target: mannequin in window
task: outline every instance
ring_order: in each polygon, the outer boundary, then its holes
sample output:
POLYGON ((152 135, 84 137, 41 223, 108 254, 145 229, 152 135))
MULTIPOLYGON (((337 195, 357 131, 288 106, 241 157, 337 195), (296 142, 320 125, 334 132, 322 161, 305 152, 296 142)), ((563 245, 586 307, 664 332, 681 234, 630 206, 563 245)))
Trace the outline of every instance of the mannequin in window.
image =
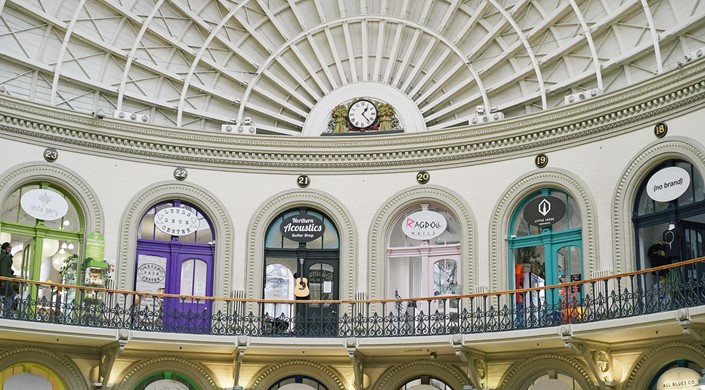
MULTIPOLYGON (((650 262, 650 267, 657 267, 665 265, 670 264, 670 262, 666 260, 665 243, 663 239, 659 239, 659 240, 648 248, 647 252, 647 256, 650 262)), ((657 273, 661 273, 663 271, 657 271, 657 273)))

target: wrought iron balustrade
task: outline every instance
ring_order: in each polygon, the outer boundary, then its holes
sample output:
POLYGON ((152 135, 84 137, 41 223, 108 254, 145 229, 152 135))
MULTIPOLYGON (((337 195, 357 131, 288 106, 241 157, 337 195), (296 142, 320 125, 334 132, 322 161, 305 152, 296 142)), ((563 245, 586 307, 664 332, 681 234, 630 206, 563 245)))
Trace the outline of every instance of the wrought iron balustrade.
POLYGON ((197 297, 113 290, 16 279, 0 278, 0 282, 9 282, 17 293, 15 299, 0 295, 0 319, 81 326, 97 328, 128 329, 152 332, 279 337, 392 337, 482 333, 548 327, 569 323, 576 324, 637 316, 689 307, 705 305, 705 257, 663 267, 607 277, 538 288, 467 295, 454 295, 408 299, 316 301, 312 300, 287 301, 235 298, 197 297))

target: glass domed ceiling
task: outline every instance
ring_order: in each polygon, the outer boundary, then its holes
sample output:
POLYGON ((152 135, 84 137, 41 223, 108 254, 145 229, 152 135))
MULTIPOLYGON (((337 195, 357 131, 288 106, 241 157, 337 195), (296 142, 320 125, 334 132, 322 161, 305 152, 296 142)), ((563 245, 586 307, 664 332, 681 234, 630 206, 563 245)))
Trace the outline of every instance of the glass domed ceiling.
POLYGON ((478 106, 509 118, 552 109, 590 96, 613 92, 675 68, 688 59, 698 59, 705 49, 705 2, 685 0, 656 1, 540 0, 127 0, 0 0, 0 92, 14 97, 82 113, 104 112, 107 118, 117 117, 120 112, 158 126, 220 132, 224 123, 241 123, 247 116, 256 126, 258 134, 299 135, 312 132, 305 129, 307 116, 338 89, 359 83, 361 96, 375 97, 375 85, 400 91, 413 104, 428 131, 470 124, 478 106))

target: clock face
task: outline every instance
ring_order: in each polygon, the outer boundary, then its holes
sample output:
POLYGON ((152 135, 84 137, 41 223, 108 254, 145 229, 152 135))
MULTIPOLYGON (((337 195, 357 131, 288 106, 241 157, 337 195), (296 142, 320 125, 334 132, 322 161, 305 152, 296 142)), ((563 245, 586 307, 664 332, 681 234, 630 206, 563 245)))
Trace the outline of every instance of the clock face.
POLYGON ((348 120, 352 126, 363 129, 369 127, 374 124, 377 119, 377 107, 371 101, 362 99, 364 100, 359 100, 352 104, 348 111, 348 120))

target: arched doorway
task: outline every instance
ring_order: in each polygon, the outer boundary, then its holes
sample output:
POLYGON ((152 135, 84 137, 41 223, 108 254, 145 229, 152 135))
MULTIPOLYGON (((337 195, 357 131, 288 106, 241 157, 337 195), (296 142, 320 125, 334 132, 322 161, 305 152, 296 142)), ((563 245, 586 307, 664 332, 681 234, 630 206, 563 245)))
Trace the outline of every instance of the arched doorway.
MULTIPOLYGON (((290 299, 294 297, 315 300, 332 300, 339 299, 340 280, 339 259, 340 242, 337 228, 329 217, 314 209, 303 207, 290 209, 277 216, 268 227, 265 240, 263 295, 264 299, 290 299)), ((337 336, 338 308, 336 304, 315 303, 292 306, 287 304, 263 304, 262 314, 268 318, 263 333, 296 332, 300 335, 321 336, 337 336)))
MULTIPOLYGON (((213 295, 214 251, 215 233, 208 218, 196 207, 180 200, 173 200, 158 204, 150 208, 141 218, 137 241, 135 292, 175 294, 201 297, 213 295)), ((181 299, 144 296, 138 304, 139 312, 144 314, 138 321, 139 326, 146 329, 167 330, 179 328, 195 332, 209 328, 210 322, 211 301, 195 298, 181 299)))
MULTIPOLYGON (((510 251, 510 269, 514 269, 513 277, 509 281, 511 288, 518 289, 545 286, 583 280, 582 247, 582 220, 576 202, 569 194, 555 189, 545 188, 526 197, 519 205, 512 217, 508 237, 508 243, 510 251)), ((523 325, 527 319, 537 320, 538 312, 547 311, 554 314, 558 318, 577 313, 567 313, 564 307, 568 301, 574 308, 576 301, 580 300, 579 291, 561 289, 555 293, 547 294, 542 291, 515 295, 518 315, 517 320, 518 325, 523 325), (528 306, 537 310, 524 311, 528 306)))

